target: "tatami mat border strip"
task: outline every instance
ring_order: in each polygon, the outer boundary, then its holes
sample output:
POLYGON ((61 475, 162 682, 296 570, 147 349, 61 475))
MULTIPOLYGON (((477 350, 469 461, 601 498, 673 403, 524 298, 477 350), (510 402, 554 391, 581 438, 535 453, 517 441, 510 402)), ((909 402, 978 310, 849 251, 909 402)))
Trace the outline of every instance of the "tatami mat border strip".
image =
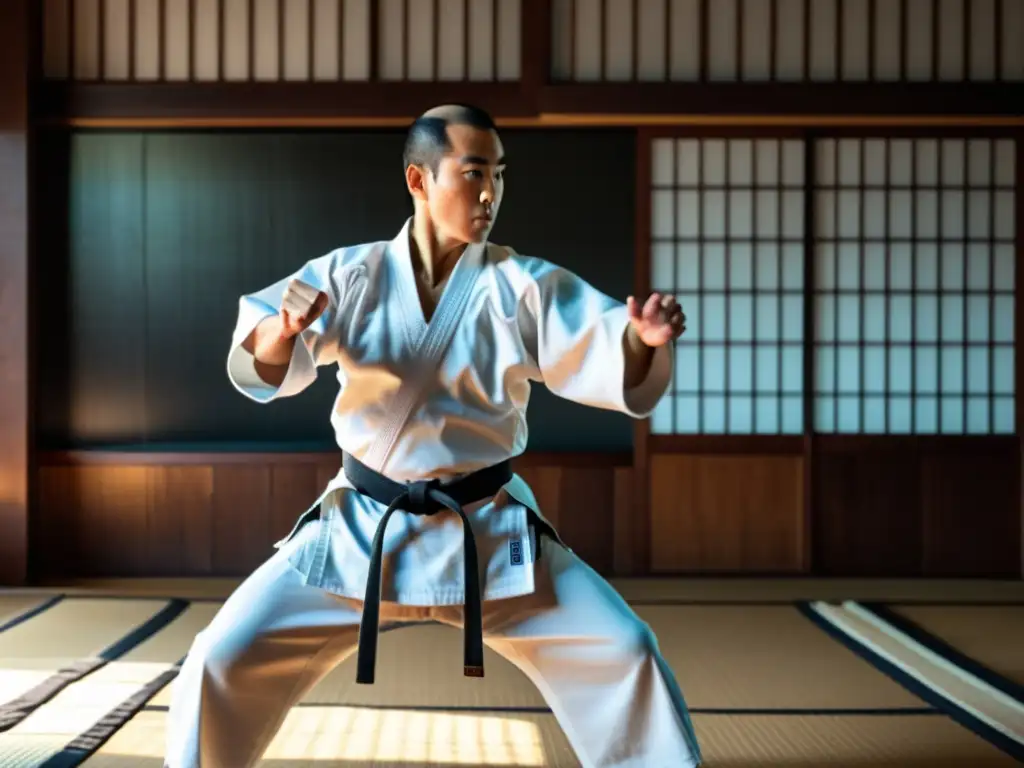
POLYGON ((1018 761, 1024 762, 1024 746, 995 729, 954 702, 908 674, 867 646, 848 634, 816 611, 811 602, 801 602, 797 606, 801 613, 829 636, 915 695, 943 712, 956 722, 1018 761))
MULTIPOLYGON (((864 602, 856 601, 859 606, 912 639, 929 650, 1010 697, 1024 704, 1024 686, 1001 675, 981 662, 957 649, 913 620, 890 609, 888 605, 905 605, 901 603, 864 602)), ((1024 647, 1020 651, 1024 655, 1024 647)))
MULTIPOLYGON (((855 716, 915 716, 946 715, 941 710, 931 707, 909 708, 843 708, 831 709, 805 708, 697 708, 688 708, 689 714, 705 716, 824 716, 848 717, 855 716)), ((300 702, 292 708, 352 709, 378 711, 392 711, 458 713, 523 714, 552 714, 552 710, 544 706, 484 706, 462 705, 391 705, 385 704, 300 702)), ((145 705, 141 711, 165 713, 169 711, 169 705, 145 705)))
POLYGON ((0 626, 0 632, 6 631, 39 615, 53 607, 65 599, 65 595, 61 594, 53 596, 44 602, 24 611, 20 614, 10 619, 0 626))
POLYGON ((172 600, 146 621, 100 652, 95 658, 79 660, 53 674, 19 697, 0 706, 0 731, 7 731, 27 718, 34 711, 72 684, 119 658, 166 627, 188 607, 188 602, 183 600, 172 600))
POLYGON ((94 725, 65 745, 61 751, 53 755, 40 765, 39 768, 74 768, 82 763, 97 751, 119 730, 140 711, 146 708, 146 704, 177 676, 184 661, 183 657, 172 667, 154 678, 135 693, 109 712, 94 725))
MULTIPOLYGON (((711 598, 707 599, 691 598, 650 598, 630 599, 624 596, 627 603, 633 607, 749 606, 792 606, 816 600, 831 602, 832 598, 817 597, 756 599, 746 598, 711 598)), ((228 597, 190 596, 179 594, 121 593, 99 592, 64 594, 55 597, 46 605, 35 609, 24 618, 30 618, 61 600, 87 599, 92 600, 162 600, 169 601, 180 600, 201 604, 225 602, 228 597)), ((1024 607, 1024 600, 917 600, 886 600, 887 605, 949 607, 1024 607)), ((848 596, 841 599, 857 600, 848 596)), ((874 604, 873 600, 861 604, 874 604)), ((15 622, 21 621, 21 617, 16 617, 15 622)), ((7 626, 0 626, 1 632, 7 626)))

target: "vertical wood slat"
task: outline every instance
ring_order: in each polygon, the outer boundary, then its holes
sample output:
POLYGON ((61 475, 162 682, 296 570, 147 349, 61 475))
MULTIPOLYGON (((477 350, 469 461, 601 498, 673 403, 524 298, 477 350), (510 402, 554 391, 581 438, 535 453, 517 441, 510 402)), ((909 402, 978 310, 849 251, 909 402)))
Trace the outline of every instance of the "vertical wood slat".
POLYGON ((187 78, 190 82, 194 82, 196 78, 197 40, 198 29, 197 18, 197 0, 189 0, 188 9, 188 69, 187 78))
POLYGON ((247 80, 252 81, 256 79, 256 13, 256 0, 248 0, 247 17, 247 29, 246 29, 248 41, 247 46, 247 80))
POLYGON ((568 0, 570 4, 570 33, 569 58, 570 66, 569 71, 571 80, 577 80, 577 54, 578 42, 576 38, 576 34, 578 27, 578 18, 579 12, 577 0, 568 0))
POLYGON ((408 80, 410 71, 409 58, 410 60, 410 23, 409 0, 402 0, 402 31, 400 48, 402 53, 402 80, 408 80))
POLYGON ((67 73, 68 79, 73 80, 77 79, 77 56, 76 33, 77 26, 76 15, 76 4, 75 0, 66 0, 67 4, 67 28, 66 33, 67 55, 67 73))
POLYGON ((227 42, 227 34, 225 26, 225 4, 226 0, 217 0, 217 61, 216 78, 219 82, 225 79, 225 53, 227 42))
POLYGON ((1021 530, 1020 550, 1021 554, 1020 573, 1024 578, 1024 394, 1021 389, 1024 385, 1024 311, 1021 307, 1021 300, 1024 295, 1024 131, 1018 131, 1015 143, 1015 237, 1014 284, 1014 412, 1016 432, 1018 439, 1018 464, 1020 471, 1021 482, 1019 487, 1021 530))
MULTIPOLYGON (((521 84, 525 90, 535 92, 548 83, 553 59, 552 44, 553 22, 553 0, 534 0, 521 5, 523 17, 520 38, 521 84)), ((493 26, 497 29, 497 9, 492 1, 492 14, 493 26)), ((492 76, 497 79, 497 55, 495 47, 492 76)), ((469 56, 468 38, 469 18, 467 15, 465 25, 467 32, 466 56, 469 56)), ((574 33, 570 28, 570 36, 574 33)), ((467 63, 467 78, 469 68, 467 63)))
POLYGON ((735 0, 734 13, 734 28, 733 32, 734 36, 734 64, 736 75, 736 80, 743 81, 747 80, 744 64, 744 10, 747 4, 742 0, 735 0))
POLYGON ((0 325, 5 329, 0 338, 0 368, 3 372, 3 393, 0 397, 0 584, 10 586, 25 584, 28 566, 29 466, 30 405, 29 286, 30 282, 29 197, 30 152, 29 85, 31 72, 34 6, 38 0, 3 0, 0 4, 0 287, 0 325))
POLYGON ((833 57, 834 69, 833 80, 837 82, 844 80, 844 60, 845 36, 843 32, 844 6, 844 0, 834 0, 833 37, 833 57))
POLYGON ((710 0, 700 0, 699 14, 700 36, 699 44, 700 48, 699 77, 700 82, 705 82, 709 81, 710 61, 710 0))
POLYGON ((639 80, 639 50, 642 44, 640 24, 639 0, 631 0, 630 6, 631 14, 631 47, 630 80, 635 82, 639 80))
MULTIPOLYGON (((491 7, 491 75, 493 81, 499 80, 499 48, 500 32, 498 0, 492 0, 491 7)), ((548 14, 550 17, 550 10, 548 14)))
POLYGON ((812 25, 811 8, 811 0, 803 0, 803 49, 802 78, 806 80, 810 79, 811 65, 811 44, 812 40, 811 29, 812 25))
POLYGON ((130 82, 135 80, 137 42, 136 29, 136 6, 137 0, 127 0, 128 6, 127 18, 128 32, 128 48, 127 77, 130 82))
POLYGON ((672 9, 673 7, 672 0, 663 0, 664 16, 663 44, 664 48, 663 54, 664 62, 664 79, 667 81, 672 80, 672 49, 673 39, 672 32, 673 26, 672 9))
POLYGON ((970 0, 961 0, 961 73, 960 82, 964 83, 970 81, 971 41, 971 13, 970 0))
POLYGON ((157 43, 158 75, 157 79, 161 82, 166 81, 166 64, 167 50, 166 39, 167 11, 166 0, 159 0, 157 19, 157 43))
POLYGON ((287 40, 286 33, 286 25, 285 16, 287 12, 285 0, 278 0, 276 12, 277 34, 277 55, 276 70, 277 74, 276 79, 280 81, 285 79, 286 59, 285 53, 287 40))
MULTIPOLYGON (((631 525, 631 574, 645 574, 651 572, 651 526, 650 419, 639 419, 634 422, 633 437, 633 474, 632 479, 633 501, 631 525)), ((635 198, 636 222, 635 227, 634 284, 635 298, 642 302, 651 290, 651 227, 652 147, 655 133, 649 129, 639 128, 636 133, 636 181, 635 198)))
POLYGON ((877 13, 877 0, 869 0, 867 10, 868 17, 867 20, 867 78, 869 82, 874 82, 876 78, 876 59, 877 37, 876 21, 877 13))
POLYGON ((439 0, 432 0, 433 36, 432 65, 432 77, 435 81, 440 79, 441 59, 441 26, 442 28, 439 0))
MULTIPOLYGON (((337 79, 340 81, 345 79, 345 52, 346 48, 345 39, 345 0, 339 0, 338 4, 337 19, 337 79)), ((369 45, 371 51, 370 55, 372 60, 373 52, 373 45, 369 45)))
POLYGON ((1002 20, 1003 0, 993 0, 994 5, 993 12, 994 16, 993 21, 993 35, 994 79, 1001 82, 1006 78, 1003 69, 1002 42, 1003 41, 1002 24, 1002 20))
POLYGON ((107 0, 97 0, 96 49, 97 47, 97 54, 98 76, 101 81, 107 79, 106 33, 106 22, 107 0))
POLYGON ((369 19, 369 32, 367 40, 369 60, 369 66, 368 81, 374 82, 379 80, 381 48, 380 43, 380 2, 370 2, 368 7, 369 19))
MULTIPOLYGON (((804 136, 804 184, 803 188, 804 206, 803 323, 803 347, 802 351, 803 395, 802 409, 803 423, 803 473, 802 477, 803 531, 802 553, 804 570, 811 572, 814 567, 813 554, 815 497, 814 490, 815 456, 814 452, 815 440, 814 398, 815 386, 815 325, 814 288, 816 284, 815 259, 816 226, 817 218, 816 208, 817 170, 816 154, 818 139, 814 133, 804 136)), ((782 185, 782 146, 780 142, 778 183, 782 185)), ((782 208, 781 194, 778 205, 782 208)))
POLYGON ((315 32, 316 28, 316 4, 315 0, 306 0, 306 26, 305 30, 306 38, 306 80, 311 81, 315 80, 316 52, 316 36, 315 32))

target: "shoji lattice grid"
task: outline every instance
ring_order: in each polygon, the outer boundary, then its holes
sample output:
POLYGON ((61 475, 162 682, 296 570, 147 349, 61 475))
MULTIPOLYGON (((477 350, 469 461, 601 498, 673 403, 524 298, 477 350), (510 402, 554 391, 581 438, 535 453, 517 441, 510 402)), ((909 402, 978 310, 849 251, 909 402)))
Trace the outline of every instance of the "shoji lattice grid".
POLYGON ((1012 433, 1014 429, 1014 147, 1011 139, 847 139, 819 141, 816 148, 815 430, 836 433, 1012 433))
POLYGON ((795 434, 803 431, 802 398, 804 177, 803 146, 799 140, 705 139, 657 139, 652 142, 652 215, 651 274, 653 290, 675 293, 688 316, 687 331, 678 343, 672 392, 664 398, 652 418, 651 429, 654 434, 795 434))

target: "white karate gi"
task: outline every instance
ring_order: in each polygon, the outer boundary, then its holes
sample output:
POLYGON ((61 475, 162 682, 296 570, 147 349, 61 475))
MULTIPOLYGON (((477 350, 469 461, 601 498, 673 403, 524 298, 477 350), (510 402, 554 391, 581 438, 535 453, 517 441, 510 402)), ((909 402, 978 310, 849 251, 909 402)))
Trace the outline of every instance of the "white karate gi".
MULTIPOLYGON (((532 380, 567 399, 640 417, 650 413, 671 382, 672 344, 657 349, 647 380, 625 391, 623 337, 629 322, 626 309, 567 270, 493 244, 468 246, 451 274, 429 324, 423 316, 409 249, 410 219, 394 240, 341 248, 312 261, 281 282, 242 298, 228 361, 228 377, 243 394, 261 403, 298 394, 315 380, 318 366, 337 364, 340 389, 331 417, 339 446, 375 470, 401 482, 469 473, 521 454, 527 445, 526 409, 532 380), (286 377, 277 389, 262 382, 241 344, 261 320, 277 314, 286 283, 295 277, 328 295, 328 309, 297 341, 286 377), (419 369, 444 324, 458 319, 449 347, 436 368, 419 369), (412 404, 408 419, 401 421, 402 404, 412 404)), ((551 707, 584 767, 684 768, 700 763, 699 749, 682 697, 649 629, 603 579, 559 542, 546 538, 536 559, 536 523, 550 528, 526 483, 516 475, 494 498, 464 507, 475 535, 481 571, 485 643, 515 664, 532 680, 551 707)), ((175 683, 166 739, 169 768, 242 768, 256 764, 292 705, 355 649, 371 545, 384 506, 354 491, 342 469, 278 547, 278 551, 240 586, 196 641, 175 683)), ((420 516, 397 512, 387 525, 380 625, 427 617, 460 626, 464 597, 462 521, 454 512, 420 516)))

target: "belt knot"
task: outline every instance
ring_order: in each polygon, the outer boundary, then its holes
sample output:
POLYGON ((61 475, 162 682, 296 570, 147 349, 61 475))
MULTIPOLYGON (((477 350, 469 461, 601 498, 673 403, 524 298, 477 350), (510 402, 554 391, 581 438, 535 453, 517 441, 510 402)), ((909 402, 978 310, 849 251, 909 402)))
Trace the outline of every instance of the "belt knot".
POLYGON ((439 506, 431 497, 431 493, 441 489, 441 483, 437 478, 414 481, 408 484, 406 492, 409 503, 402 508, 415 515, 430 515, 438 511, 439 506))

